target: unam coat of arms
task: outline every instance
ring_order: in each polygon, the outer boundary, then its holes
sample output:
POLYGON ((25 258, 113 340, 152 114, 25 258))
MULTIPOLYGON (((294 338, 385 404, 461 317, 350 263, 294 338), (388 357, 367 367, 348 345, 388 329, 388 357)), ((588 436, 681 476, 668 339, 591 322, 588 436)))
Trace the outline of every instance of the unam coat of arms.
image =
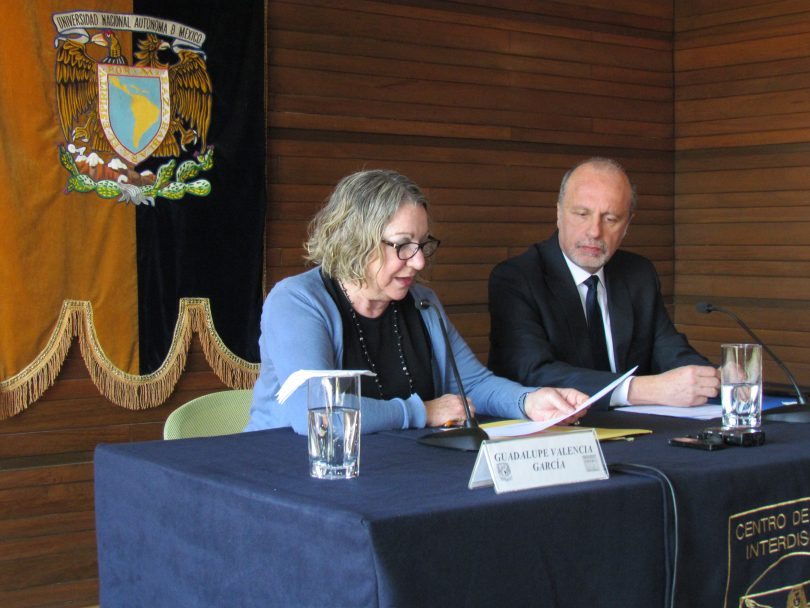
POLYGON ((195 177, 213 167, 213 147, 206 143, 211 120, 212 84, 201 47, 206 37, 202 32, 175 22, 137 15, 84 11, 54 14, 56 59, 55 77, 58 113, 65 144, 59 146, 59 160, 68 172, 67 191, 92 192, 105 199, 118 197, 118 201, 154 205, 157 197, 178 200, 189 194, 206 197, 212 189, 209 181, 195 177), (134 62, 125 58, 119 36, 137 34, 134 62), (139 170, 139 165, 150 157, 168 157, 168 161, 155 171, 139 170), (176 166, 181 155, 192 156, 176 166))

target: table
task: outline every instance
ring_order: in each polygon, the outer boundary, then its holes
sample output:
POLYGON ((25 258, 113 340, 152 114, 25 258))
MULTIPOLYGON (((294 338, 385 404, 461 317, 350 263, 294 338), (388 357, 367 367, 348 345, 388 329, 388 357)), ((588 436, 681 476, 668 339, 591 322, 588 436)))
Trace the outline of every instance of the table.
POLYGON ((738 606, 743 594, 765 605, 785 606, 785 597, 810 579, 810 425, 766 424, 766 446, 705 452, 667 446, 668 438, 703 428, 707 422, 653 416, 592 412, 584 420, 592 426, 652 428, 655 434, 602 445, 606 460, 613 468, 610 479, 499 495, 490 489, 466 489, 476 454, 423 446, 415 441, 424 430, 363 436, 360 477, 353 480, 330 481, 309 479, 305 438, 283 429, 224 437, 98 446, 95 457, 96 507, 101 606, 572 606, 664 606, 668 596, 666 555, 675 545, 671 521, 665 521, 668 498, 656 478, 617 472, 619 462, 656 467, 671 480, 677 496, 678 552, 676 606, 738 606))

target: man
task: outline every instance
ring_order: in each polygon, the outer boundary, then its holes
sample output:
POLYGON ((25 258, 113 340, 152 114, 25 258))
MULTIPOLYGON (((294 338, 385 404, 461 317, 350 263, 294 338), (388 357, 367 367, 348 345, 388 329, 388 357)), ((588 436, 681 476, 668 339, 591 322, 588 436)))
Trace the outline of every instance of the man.
POLYGON ((618 249, 630 225, 636 205, 636 193, 621 165, 611 159, 592 158, 577 165, 563 177, 557 203, 557 232, 548 240, 535 244, 524 253, 497 265, 490 276, 489 291, 491 324, 489 365, 494 372, 527 385, 573 387, 591 395, 637 364, 637 372, 594 406, 604 408, 613 405, 660 404, 679 406, 701 405, 719 392, 719 372, 691 347, 683 335, 677 332, 663 305, 659 279, 650 260, 618 249))

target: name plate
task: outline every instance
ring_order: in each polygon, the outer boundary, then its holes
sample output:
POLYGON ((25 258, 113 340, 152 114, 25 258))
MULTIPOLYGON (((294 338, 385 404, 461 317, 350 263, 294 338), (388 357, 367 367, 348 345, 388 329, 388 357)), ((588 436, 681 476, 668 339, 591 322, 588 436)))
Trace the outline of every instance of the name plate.
POLYGON ((487 440, 482 442, 468 485, 469 490, 494 485, 496 493, 500 493, 556 485, 603 479, 607 479, 609 475, 595 429, 584 429, 580 431, 571 431, 492 441, 487 440))

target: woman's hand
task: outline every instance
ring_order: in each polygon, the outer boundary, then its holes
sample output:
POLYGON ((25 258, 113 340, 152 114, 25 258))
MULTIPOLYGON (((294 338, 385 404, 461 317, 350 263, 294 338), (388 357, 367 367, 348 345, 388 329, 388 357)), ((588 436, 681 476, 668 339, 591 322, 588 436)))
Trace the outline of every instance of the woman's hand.
MULTIPOLYGON (((466 419, 466 414, 463 402, 460 396, 452 394, 446 394, 438 398, 424 402, 426 413, 426 424, 428 427, 449 426, 463 423, 466 419)), ((475 409, 468 397, 467 400, 470 408, 470 412, 474 415, 475 409)))
POLYGON ((572 414, 559 424, 571 424, 583 416, 588 408, 574 414, 576 408, 587 400, 588 396, 578 390, 569 388, 554 388, 544 387, 527 394, 524 404, 524 409, 529 420, 546 421, 567 414, 572 414))

